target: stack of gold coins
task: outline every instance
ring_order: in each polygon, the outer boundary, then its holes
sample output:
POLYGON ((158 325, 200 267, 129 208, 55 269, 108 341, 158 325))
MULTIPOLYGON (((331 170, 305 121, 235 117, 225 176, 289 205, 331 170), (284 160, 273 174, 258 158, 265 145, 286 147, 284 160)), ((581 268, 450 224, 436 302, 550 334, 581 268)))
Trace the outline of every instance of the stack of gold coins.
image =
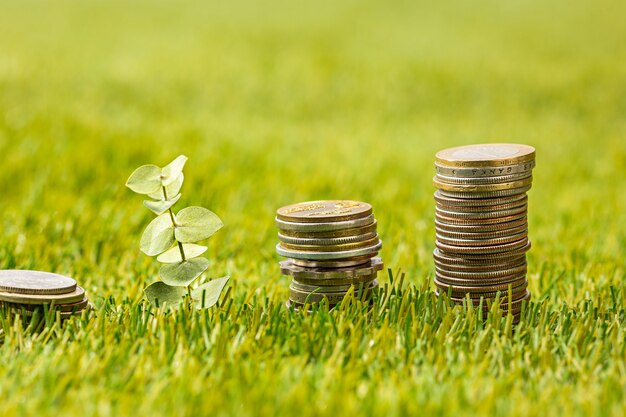
POLYGON ((331 307, 339 304, 350 289, 354 288, 355 296, 364 300, 377 285, 376 275, 384 267, 381 258, 377 256, 383 244, 377 233, 377 223, 373 215, 372 206, 366 203, 344 200, 307 202, 283 207, 277 211, 276 222, 279 232, 279 243, 276 248, 279 255, 288 258, 280 263, 281 273, 291 277, 289 305, 299 308, 306 304, 312 304, 327 300, 331 307))
POLYGON ((22 314, 29 317, 35 315, 36 311, 42 314, 47 310, 54 309, 64 320, 91 307, 83 289, 71 278, 62 275, 44 272, 24 270, 0 270, 0 306, 3 310, 18 314, 22 314))
MULTIPOLYGON (((530 299, 526 278, 527 270, 526 253, 531 246, 528 236, 527 210, 528 206, 527 192, 531 187, 533 169, 535 165, 535 148, 526 145, 512 144, 480 144, 447 149, 436 153, 434 185, 438 188, 434 195, 436 203, 436 248, 434 252, 434 260, 436 269, 435 282, 438 293, 448 293, 452 300, 460 302, 469 295, 475 305, 479 305, 481 299, 493 299, 500 293, 503 310, 512 313, 517 322, 524 302, 530 299)), ((484 309, 488 308, 489 303, 483 302, 484 309)))

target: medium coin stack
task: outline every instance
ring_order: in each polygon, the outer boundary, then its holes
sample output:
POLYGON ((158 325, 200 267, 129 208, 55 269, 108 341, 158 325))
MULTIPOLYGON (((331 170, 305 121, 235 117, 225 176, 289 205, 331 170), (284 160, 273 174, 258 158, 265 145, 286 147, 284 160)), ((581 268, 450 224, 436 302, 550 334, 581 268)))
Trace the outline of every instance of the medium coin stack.
POLYGON ((365 299, 377 285, 376 274, 384 267, 381 258, 377 256, 383 244, 377 233, 377 223, 373 215, 372 206, 366 203, 346 200, 330 200, 307 202, 284 207, 277 210, 276 222, 279 232, 276 250, 279 255, 288 258, 280 263, 281 273, 291 277, 290 296, 287 305, 299 308, 306 304, 314 304, 326 299, 331 307, 341 303, 348 291, 353 287, 357 298, 365 299))
POLYGON ((44 306, 59 312, 61 318, 65 319, 77 314, 91 307, 83 289, 77 283, 74 279, 58 274, 44 272, 24 270, 0 270, 0 307, 15 314, 23 314, 30 317, 39 312, 43 314, 45 310, 44 306))
MULTIPOLYGON (((530 299, 526 277, 527 269, 526 254, 531 245, 528 236, 527 210, 528 204, 527 192, 531 187, 533 169, 535 165, 535 148, 526 145, 510 144, 480 144, 453 148, 440 151, 436 155, 434 184, 438 189, 434 195, 436 203, 436 248, 434 252, 434 260, 436 269, 435 282, 437 292, 449 294, 452 300, 460 302, 469 295, 475 305, 479 305, 481 298, 492 299, 501 293, 502 309, 513 314, 516 322, 520 318, 522 303, 530 299)), ((484 302, 484 308, 488 309, 488 303, 484 302)))

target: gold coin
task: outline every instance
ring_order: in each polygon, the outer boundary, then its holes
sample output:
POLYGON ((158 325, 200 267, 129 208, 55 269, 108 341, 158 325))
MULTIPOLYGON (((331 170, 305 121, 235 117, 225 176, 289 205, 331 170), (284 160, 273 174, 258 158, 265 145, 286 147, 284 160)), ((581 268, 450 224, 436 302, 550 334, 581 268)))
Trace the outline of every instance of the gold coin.
POLYGON ((505 224, 527 218, 527 211, 525 210, 521 212, 513 215, 502 217, 489 218, 475 219, 464 219, 451 217, 442 215, 436 210, 435 217, 436 221, 443 224, 465 226, 483 226, 497 224, 505 224))
POLYGON ((484 192, 473 192, 469 193, 464 191, 460 192, 440 190, 442 196, 446 197, 455 198, 461 198, 468 199, 466 198, 479 199, 488 199, 499 198, 521 194, 525 193, 531 189, 531 185, 528 185, 524 187, 502 190, 500 191, 484 192))
POLYGON ((377 222, 375 219, 372 224, 362 227, 334 231, 310 232, 305 232, 290 230, 280 230, 280 235, 292 238, 328 239, 349 237, 363 235, 377 232, 377 222))
POLYGON ((285 249, 292 250, 300 251, 323 252, 340 252, 352 250, 369 247, 378 243, 380 239, 376 233, 375 237, 368 240, 358 242, 334 245, 302 245, 290 244, 283 242, 280 243, 280 246, 285 249))
POLYGON ((475 178, 457 177, 445 176, 438 174, 435 176, 438 180, 447 184, 458 185, 484 185, 506 183, 514 181, 519 181, 532 177, 532 172, 527 172, 525 173, 516 174, 494 177, 485 177, 475 178))
POLYGON ((494 143, 496 144, 478 144, 456 147, 447 149, 437 152, 436 157, 436 164, 445 167, 471 168, 492 167, 515 165, 534 160, 535 158, 535 149, 531 146, 519 144, 494 143))
POLYGON ((286 236, 279 234, 278 236, 280 241, 290 245, 307 246, 326 246, 350 244, 367 241, 378 237, 377 232, 367 233, 367 234, 343 237, 335 238, 297 238, 286 236))
POLYGON ((472 185, 459 185, 449 184, 441 181, 436 177, 433 178, 433 183, 438 189, 446 191, 469 193, 480 193, 495 192, 516 189, 532 185, 532 176, 526 179, 496 184, 472 185))
POLYGON ((356 201, 344 200, 323 200, 300 203, 283 207, 277 210, 277 218, 286 222, 307 223, 334 222, 352 220, 366 217, 372 214, 372 205, 365 203, 356 201))
POLYGON ((479 178, 501 176, 525 173, 531 171, 535 166, 535 160, 533 160, 519 164, 506 166, 474 168, 461 168, 440 166, 435 163, 436 173, 440 175, 447 176, 470 178, 479 178))

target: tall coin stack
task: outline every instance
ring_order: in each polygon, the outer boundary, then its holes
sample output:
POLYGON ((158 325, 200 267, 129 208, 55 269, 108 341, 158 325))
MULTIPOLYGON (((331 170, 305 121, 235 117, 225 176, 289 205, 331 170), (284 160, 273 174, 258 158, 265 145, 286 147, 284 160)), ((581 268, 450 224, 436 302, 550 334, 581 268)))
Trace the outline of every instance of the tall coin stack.
POLYGON ((377 233, 377 224, 372 211, 372 206, 366 203, 344 200, 308 202, 287 206, 277 210, 276 223, 279 230, 279 242, 276 248, 278 254, 289 259, 280 262, 281 272, 291 278, 289 305, 299 308, 306 304, 314 304, 326 299, 331 307, 339 304, 350 289, 354 286, 355 296, 364 299, 377 287, 376 275, 384 267, 381 258, 377 256, 383 244, 377 233))
MULTIPOLYGON (((450 294, 452 300, 460 302, 469 295, 474 305, 479 305, 481 298, 492 299, 501 294, 503 311, 513 314, 515 322, 519 320, 522 303, 530 299, 526 277, 527 269, 526 254, 531 245, 528 238, 527 205, 527 192, 531 187, 533 169, 535 165, 535 148, 526 145, 512 144, 480 144, 453 148, 440 151, 436 155, 434 184, 438 189, 434 195, 436 203, 436 248, 434 252, 434 259, 436 270, 435 282, 438 293, 450 294)), ((484 302, 484 308, 488 309, 488 303, 484 302)))
POLYGON ((62 275, 46 272, 23 270, 0 270, 0 307, 4 310, 16 314, 23 314, 29 318, 37 312, 44 314, 44 306, 57 311, 63 320, 79 314, 91 306, 83 290, 74 279, 62 275))

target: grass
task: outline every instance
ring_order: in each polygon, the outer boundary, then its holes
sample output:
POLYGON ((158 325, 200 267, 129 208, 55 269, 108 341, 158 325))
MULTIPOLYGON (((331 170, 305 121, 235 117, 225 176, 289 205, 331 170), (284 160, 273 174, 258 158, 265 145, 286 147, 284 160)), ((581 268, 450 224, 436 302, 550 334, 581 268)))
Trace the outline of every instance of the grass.
POLYGON ((0 248, 0 267, 50 270, 76 276, 97 307, 95 313, 60 327, 51 316, 45 330, 22 329, 12 318, 1 316, 0 383, 3 416, 250 415, 512 415, 622 415, 626 406, 625 306, 626 200, 623 174, 626 168, 626 84, 625 6, 617 2, 448 2, 435 5, 422 2, 317 2, 297 5, 292 2, 64 2, 4 1, 0 18, 0 187, 3 191, 0 248), (444 147, 483 141, 523 142, 536 146, 538 163, 530 196, 530 287, 534 299, 516 331, 494 311, 484 321, 460 307, 451 308, 432 294, 433 205, 433 154, 444 147), (381 255, 395 278, 370 313, 357 303, 339 311, 297 315, 283 309, 289 281, 278 273, 273 215, 277 207, 299 201, 333 197, 365 200, 373 204, 385 246, 381 255), (197 204, 213 209, 227 224, 209 243, 212 276, 232 275, 230 294, 210 312, 162 314, 142 303, 142 289, 157 277, 157 265, 138 251, 138 240, 151 215, 123 183, 135 167, 145 163, 164 164, 182 152, 190 157, 180 207, 197 204))

